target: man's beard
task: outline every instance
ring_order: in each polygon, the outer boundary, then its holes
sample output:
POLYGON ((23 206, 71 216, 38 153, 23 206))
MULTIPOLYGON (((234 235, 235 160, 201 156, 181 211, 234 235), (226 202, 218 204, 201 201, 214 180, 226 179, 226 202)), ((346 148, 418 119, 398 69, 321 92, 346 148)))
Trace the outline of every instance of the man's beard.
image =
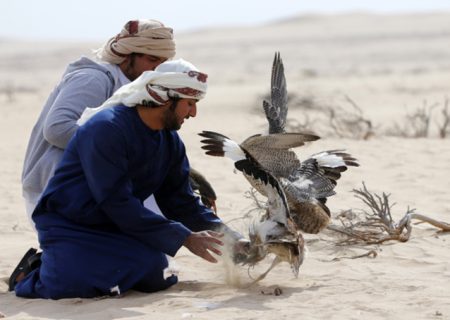
POLYGON ((169 108, 164 112, 163 117, 163 121, 164 129, 171 130, 178 130, 182 127, 179 121, 175 112, 175 110, 177 106, 177 101, 173 101, 169 108))
POLYGON ((136 55, 135 53, 131 53, 129 61, 125 68, 124 73, 127 78, 131 81, 133 81, 138 78, 139 75, 136 74, 135 65, 136 55))

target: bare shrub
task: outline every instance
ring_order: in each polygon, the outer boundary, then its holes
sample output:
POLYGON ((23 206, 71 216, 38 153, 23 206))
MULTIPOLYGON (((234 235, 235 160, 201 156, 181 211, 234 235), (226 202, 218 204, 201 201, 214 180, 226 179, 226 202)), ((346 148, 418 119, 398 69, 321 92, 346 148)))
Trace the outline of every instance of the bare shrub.
MULTIPOLYGON (((293 117, 292 112, 288 115, 286 123, 286 131, 291 132, 313 132, 323 136, 363 140, 367 140, 376 135, 383 135, 407 138, 427 138, 436 134, 436 127, 433 126, 433 120, 437 127, 439 137, 443 139, 450 136, 450 116, 449 99, 446 97, 442 110, 438 114, 433 111, 441 104, 437 103, 430 104, 425 100, 419 108, 405 115, 401 121, 395 121, 390 124, 384 132, 379 132, 379 126, 375 126, 372 120, 365 115, 362 108, 354 101, 350 97, 345 96, 346 105, 328 105, 318 102, 317 99, 310 95, 299 95, 290 93, 288 96, 288 106, 290 110, 295 111, 301 110, 301 113, 293 117)), ((260 101, 263 99, 270 99, 270 93, 263 96, 258 99, 258 105, 255 111, 262 116, 264 115, 260 101)))
MULTIPOLYGON (((375 135, 375 129, 371 120, 366 117, 360 107, 351 99, 345 95, 345 101, 349 104, 346 107, 325 105, 318 102, 313 96, 307 95, 302 96, 294 94, 288 94, 288 108, 291 110, 302 111, 301 115, 296 117, 288 116, 286 123, 286 131, 291 132, 319 132, 324 136, 335 136, 343 138, 358 139, 362 139, 366 140, 375 135)), ((263 115, 259 102, 256 111, 257 113, 263 115)), ((270 93, 259 98, 270 100, 270 93)))
MULTIPOLYGON (((292 115, 287 117, 286 121, 285 130, 288 132, 313 132, 322 121, 319 116, 325 108, 319 104, 313 96, 307 95, 298 95, 294 93, 288 93, 288 106, 289 110, 301 110, 302 112, 300 116, 293 117, 292 115)), ((262 105, 262 100, 270 101, 271 97, 269 93, 258 97, 258 101, 253 108, 253 112, 264 117, 264 113, 262 105)))
POLYGON ((312 95, 304 95, 288 94, 289 107, 293 109, 298 109, 306 111, 308 110, 315 111, 320 110, 323 108, 322 107, 316 100, 312 95))
POLYGON ((386 131, 387 135, 410 138, 425 138, 429 136, 430 132, 430 126, 432 114, 433 109, 439 104, 435 103, 430 106, 427 105, 427 101, 424 101, 422 107, 420 107, 411 113, 406 115, 404 122, 400 124, 396 121, 393 126, 386 131))
MULTIPOLYGON (((311 95, 299 95, 295 93, 288 93, 287 104, 289 109, 294 110, 300 109, 304 111, 311 110, 319 110, 323 107, 318 104, 315 98, 311 95)), ((259 113, 259 114, 263 115, 262 101, 264 100, 271 101, 271 93, 269 93, 262 95, 257 98, 257 102, 255 106, 255 112, 259 113)))
POLYGON ((446 97, 443 108, 441 111, 442 117, 443 118, 441 123, 437 122, 439 133, 440 138, 445 139, 450 133, 450 116, 449 103, 449 99, 447 98, 446 97))
POLYGON ((342 234, 347 237, 338 243, 340 245, 347 245, 364 244, 369 245, 376 244, 380 244, 386 241, 395 240, 402 242, 408 241, 410 237, 412 229, 411 221, 414 219, 428 223, 446 232, 450 231, 450 224, 436 220, 420 214, 415 213, 415 209, 408 208, 402 219, 398 222, 394 221, 391 214, 391 210, 394 205, 389 203, 389 195, 383 192, 382 195, 374 194, 368 190, 363 182, 363 187, 360 189, 352 189, 356 197, 369 207, 370 211, 362 210, 358 212, 351 210, 345 211, 338 216, 342 226, 334 225, 329 225, 328 229, 342 234))
POLYGON ((345 108, 338 106, 331 106, 324 108, 324 112, 327 116, 329 127, 334 135, 342 138, 359 139, 367 140, 375 135, 374 128, 372 121, 365 116, 361 108, 351 99, 347 96, 344 97, 352 109, 345 108))
POLYGON ((295 119, 289 118, 287 120, 286 127, 286 131, 289 132, 314 132, 315 125, 318 121, 319 120, 315 118, 311 119, 310 115, 305 113, 302 120, 298 120, 296 117, 295 119))

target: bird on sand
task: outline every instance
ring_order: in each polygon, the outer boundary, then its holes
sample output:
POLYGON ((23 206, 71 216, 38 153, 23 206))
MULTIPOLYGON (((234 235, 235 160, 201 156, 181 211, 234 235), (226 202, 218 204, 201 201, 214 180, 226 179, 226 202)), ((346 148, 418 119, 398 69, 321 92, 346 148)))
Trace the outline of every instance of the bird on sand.
POLYGON ((265 278, 268 273, 277 265, 282 262, 287 262, 291 267, 292 271, 297 278, 300 266, 303 263, 305 251, 305 244, 302 234, 297 232, 295 225, 290 214, 286 198, 283 189, 276 178, 269 172, 264 169, 245 149, 240 149, 235 153, 236 160, 235 167, 249 177, 258 182, 259 187, 263 189, 268 198, 268 205, 266 209, 266 213, 261 220, 256 222, 250 227, 249 234, 250 243, 246 258, 241 263, 253 266, 270 254, 276 255, 270 267, 263 273, 255 279, 253 283, 257 282, 265 278))
MULTIPOLYGON (((206 154, 214 156, 228 157, 235 161, 240 149, 245 150, 268 172, 278 179, 286 195, 290 211, 298 230, 308 233, 318 233, 327 226, 330 220, 330 211, 326 204, 327 198, 335 194, 334 189, 342 172, 346 171, 349 166, 359 166, 357 160, 343 150, 329 150, 314 154, 301 163, 292 148, 302 146, 306 142, 318 140, 319 136, 307 133, 286 133, 285 128, 288 109, 286 81, 284 73, 284 66, 279 53, 277 51, 272 65, 271 88, 271 101, 263 100, 263 107, 269 126, 269 134, 265 135, 260 134, 249 137, 240 144, 219 133, 207 131, 198 134, 204 138, 202 148, 206 150, 206 154)), ((257 191, 266 196, 265 188, 261 188, 260 183, 244 172, 244 176, 257 191)))

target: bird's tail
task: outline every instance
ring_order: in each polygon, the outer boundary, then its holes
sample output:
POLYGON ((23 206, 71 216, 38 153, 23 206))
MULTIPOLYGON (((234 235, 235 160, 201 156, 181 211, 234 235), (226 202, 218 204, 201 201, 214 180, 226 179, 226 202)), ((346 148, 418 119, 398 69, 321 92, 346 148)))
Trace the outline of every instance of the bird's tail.
POLYGON ((328 150, 312 155, 309 159, 314 159, 317 163, 320 169, 323 170, 325 176, 330 179, 334 181, 338 180, 341 176, 341 173, 347 170, 349 166, 359 167, 359 165, 356 159, 344 150, 328 150))
POLYGON ((243 160, 246 159, 246 155, 238 143, 223 135, 215 132, 209 131, 202 131, 199 135, 207 139, 200 140, 203 145, 200 147, 205 150, 207 155, 223 157, 227 157, 235 161, 243 160))

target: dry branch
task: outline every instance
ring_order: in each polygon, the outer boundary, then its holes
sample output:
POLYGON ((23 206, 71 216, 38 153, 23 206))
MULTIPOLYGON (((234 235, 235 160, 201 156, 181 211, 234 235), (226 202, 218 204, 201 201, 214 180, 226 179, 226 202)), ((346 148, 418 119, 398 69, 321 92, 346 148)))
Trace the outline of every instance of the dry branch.
POLYGON ((432 110, 438 105, 436 104, 431 105, 433 106, 427 107, 427 102, 424 100, 423 107, 416 110, 413 114, 407 115, 407 121, 413 132, 413 137, 417 138, 422 137, 428 137, 432 112, 432 110))
POLYGON ((262 200, 258 197, 258 193, 255 188, 250 188, 250 190, 245 192, 244 197, 252 200, 252 204, 251 206, 246 212, 243 216, 236 218, 228 220, 227 223, 233 222, 239 220, 244 220, 252 217, 254 213, 259 213, 257 214, 263 215, 267 210, 267 202, 262 200))
POLYGON ((378 255, 377 251, 375 250, 369 250, 369 251, 365 253, 360 255, 352 256, 336 257, 331 260, 334 261, 338 261, 344 259, 356 259, 366 257, 372 258, 376 258, 378 255))
POLYGON ((444 139, 449 133, 450 135, 450 115, 449 104, 449 100, 447 97, 445 100, 443 109, 441 111, 443 118, 443 122, 440 124, 438 123, 439 134, 440 138, 444 139))
POLYGON ((445 222, 439 221, 423 215, 415 213, 411 214, 411 219, 414 219, 419 220, 419 221, 428 223, 440 229, 445 232, 449 232, 450 230, 450 224, 445 222))
POLYGON ((351 99, 347 95, 346 98, 347 102, 352 106, 353 110, 349 111, 339 106, 329 107, 323 108, 328 117, 329 127, 333 130, 335 135, 342 138, 361 139, 366 140, 374 135, 374 128, 372 122, 364 116, 362 109, 351 99))
POLYGON ((430 129, 430 125, 432 117, 432 112, 435 107, 439 104, 435 103, 428 107, 427 101, 424 101, 422 107, 417 109, 413 112, 406 115, 406 118, 403 125, 394 122, 394 126, 388 130, 387 134, 406 138, 424 138, 429 137, 430 129))
POLYGON ((313 132, 314 124, 316 122, 315 120, 311 120, 308 114, 304 114, 303 117, 303 121, 301 121, 297 119, 287 119, 286 127, 286 131, 289 132, 313 132))
POLYGON ((380 244, 386 241, 393 240, 404 242, 409 240, 412 230, 411 220, 415 219, 428 223, 446 232, 450 230, 450 224, 436 220, 420 214, 414 213, 415 209, 408 208, 402 219, 397 223, 392 219, 391 210, 394 204, 389 204, 389 195, 383 192, 382 195, 374 194, 368 190, 363 182, 363 188, 359 189, 353 189, 354 195, 370 208, 370 211, 362 210, 362 218, 358 219, 361 215, 358 215, 354 212, 350 215, 348 211, 339 216, 342 226, 332 225, 328 226, 328 229, 342 234, 347 237, 338 243, 341 245, 366 244, 380 244))

